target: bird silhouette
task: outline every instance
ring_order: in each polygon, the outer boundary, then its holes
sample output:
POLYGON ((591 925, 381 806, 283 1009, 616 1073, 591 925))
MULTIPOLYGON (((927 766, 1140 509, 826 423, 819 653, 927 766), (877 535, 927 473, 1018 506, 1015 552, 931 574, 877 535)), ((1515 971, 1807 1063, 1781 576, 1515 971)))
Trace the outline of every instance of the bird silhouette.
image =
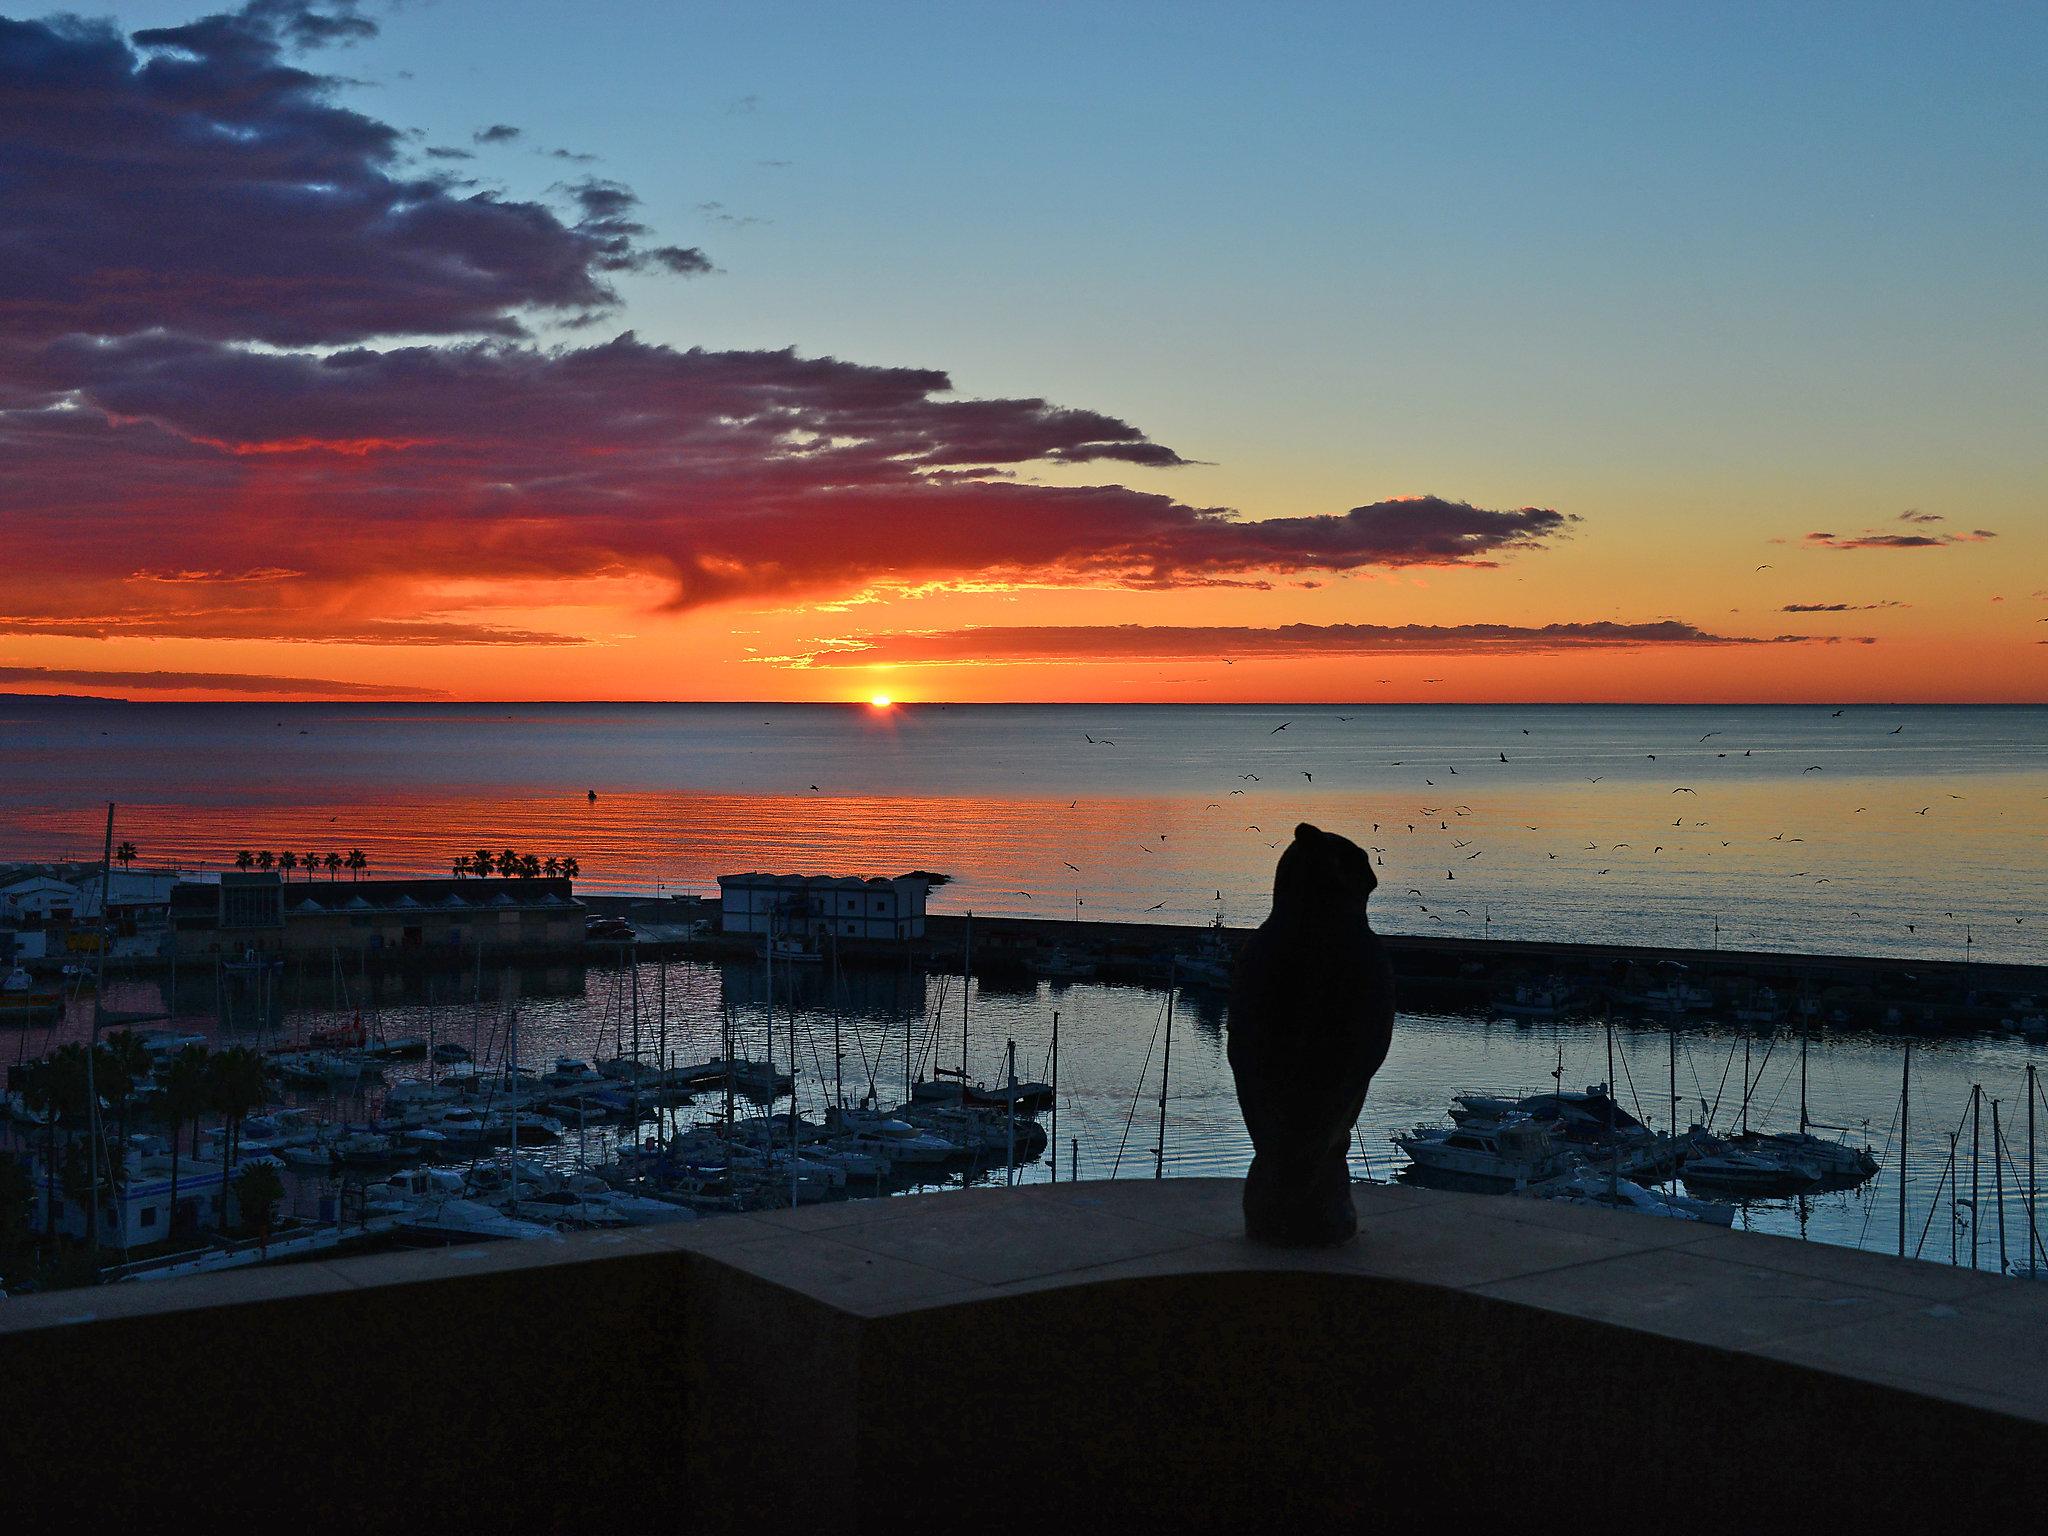
POLYGON ((1072 865, 1070 862, 1063 861, 1066 868, 1075 872, 1081 872, 1079 866, 1072 865))
POLYGON ((1283 722, 1271 730, 1268 734, 1276 734, 1288 728, 1291 722, 1283 722))

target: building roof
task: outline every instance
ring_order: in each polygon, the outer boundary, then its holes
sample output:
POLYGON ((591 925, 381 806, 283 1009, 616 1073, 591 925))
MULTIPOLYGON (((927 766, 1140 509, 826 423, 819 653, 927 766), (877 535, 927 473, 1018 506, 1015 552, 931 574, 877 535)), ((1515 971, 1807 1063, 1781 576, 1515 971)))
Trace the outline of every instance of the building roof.
MULTIPOLYGON (((287 916, 295 919, 337 914, 360 915, 378 912, 407 917, 434 910, 456 915, 480 906, 500 910, 564 910, 581 908, 566 878, 515 878, 384 880, 332 880, 325 878, 282 883, 255 878, 234 880, 234 885, 280 883, 287 916)), ((216 883, 184 882, 172 894, 173 907, 190 912, 217 910, 223 887, 216 883)))
POLYGON ((864 877, 766 873, 753 872, 718 876, 717 881, 722 887, 728 885, 764 886, 784 888, 859 890, 876 887, 890 888, 907 881, 929 884, 933 883, 928 876, 921 874, 908 874, 889 877, 864 877))

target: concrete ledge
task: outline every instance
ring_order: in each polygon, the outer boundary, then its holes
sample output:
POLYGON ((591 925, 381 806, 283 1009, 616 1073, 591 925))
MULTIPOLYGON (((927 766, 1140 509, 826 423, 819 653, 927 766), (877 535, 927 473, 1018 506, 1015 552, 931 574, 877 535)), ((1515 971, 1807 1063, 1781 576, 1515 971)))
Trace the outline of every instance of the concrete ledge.
POLYGON ((94 1524, 191 1512, 347 1523, 573 1526, 649 1518, 716 1529, 793 1518, 859 1528, 1062 1521, 1249 1530, 1285 1517, 1359 1525, 1417 1505, 1452 1523, 1484 1511, 1747 1517, 1776 1502, 1812 1529, 1995 1509, 2023 1519, 2030 1470, 2048 1448, 2048 1285, 1641 1217, 1385 1186, 1357 1190, 1364 1235, 1342 1249, 1300 1255, 1242 1241, 1236 1180, 1041 1186, 804 1208, 648 1233, 375 1257, 0 1302, 0 1378, 10 1387, 0 1506, 94 1524))

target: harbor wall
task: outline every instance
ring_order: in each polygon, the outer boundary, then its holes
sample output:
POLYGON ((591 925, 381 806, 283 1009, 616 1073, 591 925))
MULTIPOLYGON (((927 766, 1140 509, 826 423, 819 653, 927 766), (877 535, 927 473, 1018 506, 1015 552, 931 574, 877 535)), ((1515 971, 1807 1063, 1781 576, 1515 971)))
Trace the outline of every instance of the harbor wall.
POLYGON ((1527 1515, 1843 1527, 1949 1523, 1960 1510, 2021 1529, 2048 1434, 2048 1288, 1997 1276, 1551 1203, 1360 1186, 1361 1238, 1339 1250, 1256 1249, 1240 1238, 1236 1180, 1170 1180, 941 1194, 732 1218, 618 1236, 389 1255, 0 1302, 0 1367, 15 1403, 0 1500, 25 1526, 56 1514, 92 1526, 232 1511, 242 1522, 583 1529, 622 1520, 723 1531, 774 1522, 895 1531, 1003 1524, 1223 1531, 1527 1515))

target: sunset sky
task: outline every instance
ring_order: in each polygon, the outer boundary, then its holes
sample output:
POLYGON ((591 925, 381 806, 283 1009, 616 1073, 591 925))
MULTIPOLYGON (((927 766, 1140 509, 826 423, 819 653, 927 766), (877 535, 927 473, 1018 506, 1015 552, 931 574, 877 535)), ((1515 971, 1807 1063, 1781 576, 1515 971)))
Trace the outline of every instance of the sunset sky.
POLYGON ((149 2, 81 18, 0 17, 0 691, 167 698, 1457 700, 2048 700, 2048 225, 2048 11, 2038 6, 789 5, 469 0, 363 6, 261 0, 226 15, 149 2))

